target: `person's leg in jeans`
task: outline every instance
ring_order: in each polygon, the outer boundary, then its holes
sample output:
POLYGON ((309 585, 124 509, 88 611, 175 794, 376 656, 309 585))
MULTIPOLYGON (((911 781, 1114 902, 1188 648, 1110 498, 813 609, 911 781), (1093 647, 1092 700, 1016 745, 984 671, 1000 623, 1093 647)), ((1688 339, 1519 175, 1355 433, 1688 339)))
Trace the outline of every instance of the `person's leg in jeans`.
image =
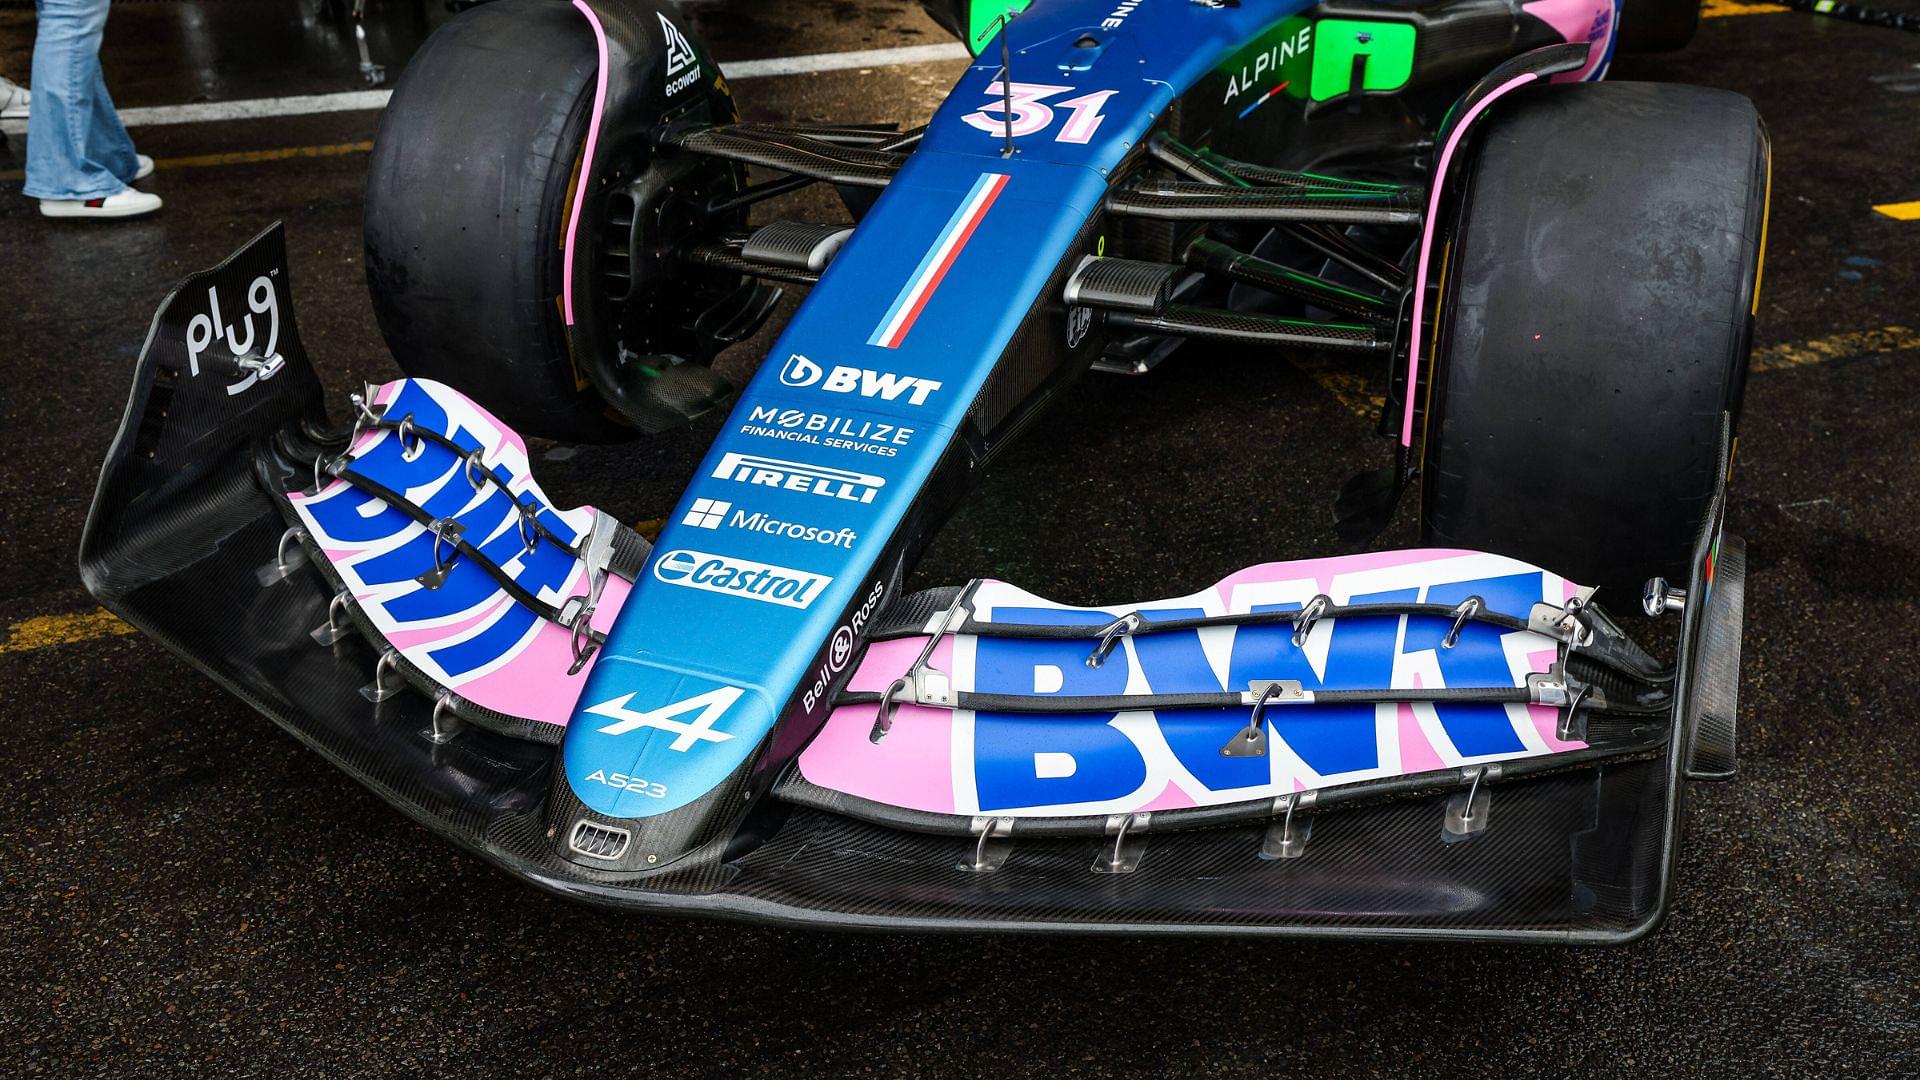
POLYGON ((105 86, 98 55, 108 12, 108 0, 35 0, 38 22, 32 68, 34 99, 30 114, 24 194, 35 198, 57 200, 88 200, 115 195, 123 190, 137 168, 132 143, 116 113, 105 86))

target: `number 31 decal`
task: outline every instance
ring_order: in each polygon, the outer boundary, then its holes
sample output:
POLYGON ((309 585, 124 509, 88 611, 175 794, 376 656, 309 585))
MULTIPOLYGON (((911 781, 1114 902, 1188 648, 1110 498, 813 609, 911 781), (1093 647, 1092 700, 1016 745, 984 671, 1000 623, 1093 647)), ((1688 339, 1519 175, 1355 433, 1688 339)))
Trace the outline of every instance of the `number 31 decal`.
POLYGON ((1048 105, 1047 99, 1072 91, 1075 87, 1012 82, 1010 92, 1004 83, 997 81, 987 87, 991 100, 986 106, 962 117, 963 122, 979 130, 995 134, 1008 134, 1016 138, 1044 131, 1053 125, 1056 108, 1068 110, 1069 115, 1054 139, 1059 143, 1088 144, 1104 118, 1100 110, 1116 90, 1097 91, 1048 105))

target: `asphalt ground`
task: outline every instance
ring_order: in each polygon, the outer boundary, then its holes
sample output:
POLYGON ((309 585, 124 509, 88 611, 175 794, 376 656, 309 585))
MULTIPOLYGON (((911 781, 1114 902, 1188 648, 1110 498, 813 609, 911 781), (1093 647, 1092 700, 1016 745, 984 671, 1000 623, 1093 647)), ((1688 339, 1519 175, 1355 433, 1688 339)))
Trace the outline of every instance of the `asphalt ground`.
MULTIPOLYGON (((73 569, 80 524, 151 313, 171 283, 284 217, 304 340, 332 390, 397 375, 372 322, 360 265, 360 215, 372 111, 135 129, 168 207, 151 220, 96 227, 43 223, 24 198, 0 197, 0 506, 0 1073, 811 1072, 1353 1072, 1403 1074, 1920 1073, 1920 740, 1915 737, 1920 547, 1911 530, 1920 454, 1920 224, 1873 212, 1872 205, 1920 199, 1920 38, 1784 12, 1712 17, 1686 52, 1618 61, 1614 76, 1726 86, 1754 97, 1775 138, 1773 218, 1758 341, 1730 519, 1751 545, 1739 780, 1695 787, 1673 914, 1658 935, 1619 950, 1219 941, 846 935, 598 913, 548 898, 434 839, 158 647, 97 612, 73 569)), ((1016 449, 932 545, 917 585, 996 575, 1067 602, 1178 595, 1256 561, 1336 552, 1327 506, 1344 477, 1387 452, 1356 413, 1378 380, 1374 370, 1189 349, 1146 378, 1093 378, 1016 449)), ((105 59, 122 107, 356 90, 350 38, 288 2, 116 4, 105 59)), ((696 21, 725 60, 941 42, 940 32, 901 0, 697 6, 696 21)), ((716 424, 619 449, 535 446, 542 482, 562 504, 590 500, 634 521, 663 516, 716 424)), ((952 63, 749 80, 737 88, 751 117, 879 121, 922 118, 958 71, 952 63)), ((393 65, 442 13, 376 10, 375 43, 393 65)), ((31 14, 0 8, 0 73, 25 74, 31 14)), ((721 365, 742 375, 760 354, 743 347, 721 365)), ((0 178, 21 167, 19 137, 0 158, 0 178)))

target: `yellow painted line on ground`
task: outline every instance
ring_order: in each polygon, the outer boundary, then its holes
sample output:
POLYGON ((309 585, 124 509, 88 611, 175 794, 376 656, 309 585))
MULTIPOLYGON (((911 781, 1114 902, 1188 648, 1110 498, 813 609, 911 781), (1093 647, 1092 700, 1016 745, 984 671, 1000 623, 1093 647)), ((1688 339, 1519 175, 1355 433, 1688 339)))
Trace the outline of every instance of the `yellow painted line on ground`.
POLYGON ((1370 421, 1378 416, 1385 403, 1384 396, 1373 391, 1372 380, 1348 363, 1330 358, 1323 354, 1303 354, 1289 357, 1294 366, 1308 376, 1332 397, 1356 416, 1370 421))
POLYGON ((1890 218, 1901 221, 1920 221, 1920 201, 1911 201, 1907 202, 1883 204, 1872 206, 1874 211, 1890 218))
POLYGON ((102 637, 132 633, 136 629, 102 608, 88 613, 32 617, 12 624, 0 640, 0 654, 23 652, 86 641, 102 637))
POLYGON ((1705 0, 1702 7, 1701 17, 1708 18, 1738 16, 1785 12, 1791 9, 1783 5, 1770 3, 1741 3, 1734 0, 1705 0))
MULTIPOLYGON (((314 146, 290 147, 155 159, 155 170, 188 169, 237 165, 290 160, 323 158, 365 153, 372 151, 373 143, 369 141, 314 146)), ((0 181, 14 181, 23 179, 23 170, 0 171, 0 181)))
POLYGON ((1895 351, 1920 349, 1920 333, 1907 327, 1894 325, 1869 330, 1844 333, 1797 343, 1778 344, 1755 350, 1752 357, 1751 370, 1755 372, 1783 370, 1895 351))

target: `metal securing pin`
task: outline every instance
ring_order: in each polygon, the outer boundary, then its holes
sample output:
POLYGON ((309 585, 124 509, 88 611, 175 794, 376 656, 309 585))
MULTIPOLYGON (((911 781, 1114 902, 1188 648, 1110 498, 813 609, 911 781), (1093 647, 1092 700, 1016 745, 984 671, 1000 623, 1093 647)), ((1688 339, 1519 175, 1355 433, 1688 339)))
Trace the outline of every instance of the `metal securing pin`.
POLYGON ((566 624, 570 632, 570 644, 574 661, 568 670, 569 675, 577 674, 585 665, 597 648, 597 644, 593 641, 590 621, 594 611, 589 596, 575 596, 566 601, 569 606, 578 604, 577 609, 566 624))
POLYGON ((1468 790, 1449 797, 1443 822, 1442 841, 1455 842, 1466 839, 1484 830, 1490 815, 1490 799, 1488 791, 1483 790, 1482 782, 1500 774, 1497 766, 1477 766, 1463 771, 1462 779, 1470 779, 1468 790))
POLYGON ((1294 629, 1291 640, 1296 649, 1304 647, 1313 627, 1332 605, 1332 599, 1325 594, 1318 594, 1295 616, 1293 623, 1294 629))
POLYGON ((411 413, 400 421, 397 432, 403 460, 413 461, 424 451, 425 441, 418 435, 411 413), (412 446, 408 445, 411 438, 412 446))
POLYGON ((356 413, 353 428, 349 437, 349 448, 358 441, 363 427, 378 425, 382 418, 380 414, 374 412, 368 403, 374 391, 370 383, 363 387, 363 393, 349 393, 349 399, 356 413))
POLYGON ((304 548, 296 543, 307 535, 302 527, 296 525, 283 532, 276 547, 275 557, 273 561, 257 569, 256 578, 263 588, 282 581, 307 560, 307 556, 304 548))
POLYGON ((1570 740, 1574 737, 1575 723, 1575 713, 1592 689, 1591 684, 1580 684, 1577 690, 1563 713, 1555 736, 1562 741, 1570 740))
POLYGON ((538 544, 539 532, 536 518, 537 510, 516 498, 515 503, 518 514, 518 526, 520 530, 525 552, 532 552, 538 544))
POLYGON ((1268 752, 1267 737, 1264 721, 1264 713, 1268 703, 1288 691, 1286 681, 1273 681, 1263 688, 1253 707, 1249 724, 1229 740, 1220 750, 1220 755, 1228 757, 1265 757, 1268 752))
POLYGON ((464 532, 465 526, 456 519, 440 518, 432 521, 427 527, 434 537, 431 553, 434 565, 432 569, 416 577, 415 581, 425 589, 436 590, 443 586, 452 567, 459 555, 458 542, 464 532), (448 542, 454 545, 449 557, 443 562, 441 557, 442 545, 448 542))
POLYGON ((435 745, 445 744, 455 738, 464 727, 464 721, 451 710, 452 691, 443 688, 436 696, 435 703, 430 716, 430 728, 422 734, 435 745))
POLYGON ((1295 811, 1310 806, 1317 800, 1317 792, 1305 791, 1280 796, 1275 799, 1270 812, 1278 818, 1270 821, 1262 842, 1260 857, 1265 860, 1281 860, 1303 857, 1312 829, 1313 816, 1303 814, 1297 827, 1295 821, 1295 811))
POLYGON ((971 859, 962 859, 956 869, 965 872, 982 873, 993 872, 1003 865, 1012 847, 1011 830, 1015 819, 1011 817, 983 817, 975 817, 969 826, 977 838, 971 859))
POLYGON ((1110 653, 1120 640, 1133 634, 1143 623, 1141 616, 1136 613, 1128 613, 1107 626, 1101 632, 1097 648, 1086 658, 1086 666, 1097 669, 1101 667, 1110 653))
POLYGON ((400 693, 405 688, 405 679, 399 676, 397 664, 399 656, 397 650, 387 649, 381 656, 375 667, 373 682, 361 688, 361 693, 367 700, 377 703, 384 701, 400 693), (397 673, 393 686, 388 686, 385 679, 385 674, 390 669, 397 673))
POLYGON ((309 633, 316 643, 322 646, 331 646, 351 632, 351 624, 340 619, 339 614, 351 599, 351 592, 344 589, 332 597, 328 605, 326 622, 309 633))
POLYGON ((1456 647, 1460 633, 1468 621, 1485 609, 1485 603, 1479 595, 1472 595, 1460 603, 1454 610, 1454 621, 1450 629, 1441 642, 1441 648, 1450 650, 1456 647))
POLYGON ((476 494, 481 493, 484 489, 489 475, 483 462, 484 447, 476 447, 465 456, 463 468, 470 485, 476 494), (474 472, 479 465, 479 473, 474 472))
POLYGON ((869 735, 870 743, 878 744, 891 729, 900 695, 911 693, 911 682, 907 677, 903 676, 893 681, 883 695, 876 714, 876 719, 869 735))
POLYGON ((313 483, 309 495, 318 495, 322 489, 323 483, 322 475, 325 454, 316 454, 313 465, 313 483))
POLYGON ((1146 837, 1135 832, 1136 825, 1143 831, 1151 819, 1150 811, 1130 814, 1108 816, 1105 830, 1114 837, 1112 846, 1097 856, 1091 868, 1095 874, 1127 874, 1137 870, 1146 846, 1146 837))

